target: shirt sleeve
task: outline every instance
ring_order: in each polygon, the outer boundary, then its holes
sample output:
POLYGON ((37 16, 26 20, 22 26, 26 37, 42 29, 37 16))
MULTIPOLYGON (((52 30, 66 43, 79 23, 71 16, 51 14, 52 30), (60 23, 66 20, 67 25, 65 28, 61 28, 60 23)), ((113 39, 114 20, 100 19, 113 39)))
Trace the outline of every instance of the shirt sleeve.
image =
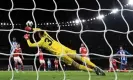
POLYGON ((115 54, 120 54, 120 49, 119 51, 115 54))
POLYGON ((32 42, 28 39, 27 42, 29 47, 37 47, 38 45, 40 48, 43 42, 43 39, 42 39, 38 42, 34 43, 30 43, 32 42))
POLYGON ((40 31, 42 29, 38 28, 33 28, 33 31, 40 31))

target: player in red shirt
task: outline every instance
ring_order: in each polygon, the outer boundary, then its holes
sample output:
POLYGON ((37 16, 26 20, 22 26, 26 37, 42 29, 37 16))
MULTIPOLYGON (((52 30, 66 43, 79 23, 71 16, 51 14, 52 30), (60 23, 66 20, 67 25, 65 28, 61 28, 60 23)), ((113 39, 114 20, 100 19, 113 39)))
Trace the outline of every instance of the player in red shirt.
POLYGON ((58 70, 58 66, 59 62, 55 57, 54 63, 55 67, 55 70, 58 70))
MULTIPOLYGON (((81 44, 81 46, 79 50, 79 51, 82 56, 83 57, 88 58, 86 59, 90 60, 87 50, 87 49, 84 44, 81 44)), ((82 64, 85 65, 85 63, 82 64)), ((93 62, 93 64, 94 64, 94 63, 93 62)), ((88 67, 89 67, 89 66, 88 65, 88 67)))
POLYGON ((46 70, 46 64, 44 58, 43 53, 41 49, 39 49, 39 59, 40 65, 38 69, 39 71, 41 67, 43 67, 45 72, 46 70))
POLYGON ((21 69, 23 72, 24 66, 23 66, 23 61, 21 60, 24 59, 23 55, 22 55, 22 49, 20 48, 20 44, 17 44, 17 46, 16 49, 15 49, 14 54, 13 54, 14 62, 15 62, 15 69, 18 72, 18 63, 20 63, 21 64, 21 69), (22 57, 20 58, 20 56, 22 57), (22 58, 22 59, 21 58, 22 58))
POLYGON ((116 72, 117 70, 117 63, 119 63, 124 64, 122 63, 121 62, 117 60, 112 57, 112 58, 109 59, 110 66, 109 71, 109 72, 113 72, 113 67, 116 72))
POLYGON ((85 44, 81 44, 81 46, 79 50, 79 51, 83 57, 87 57, 88 56, 87 53, 87 48, 83 45, 85 44))

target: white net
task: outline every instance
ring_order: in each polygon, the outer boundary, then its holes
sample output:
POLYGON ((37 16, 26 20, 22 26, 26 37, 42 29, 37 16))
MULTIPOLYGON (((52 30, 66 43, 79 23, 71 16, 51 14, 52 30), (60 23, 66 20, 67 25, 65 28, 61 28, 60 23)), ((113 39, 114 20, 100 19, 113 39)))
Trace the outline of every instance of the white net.
MULTIPOLYGON (((16 5, 19 6, 14 2, 16 1, 11 0, 11 5, 10 9, 0 8, 0 11, 4 11, 8 13, 8 17, 11 23, 7 24, 5 23, 1 23, 1 26, 6 25, 11 26, 11 28, 2 27, 0 30, 0 32, 9 32, 8 37, 9 42, 11 46, 13 46, 11 43, 11 35, 13 32, 14 31, 19 31, 27 33, 26 32, 28 31, 26 31, 20 27, 17 26, 24 26, 26 25, 21 25, 19 21, 20 21, 19 18, 13 18, 16 17, 11 15, 11 14, 16 11, 20 12, 20 13, 24 11, 29 11, 32 18, 34 23, 34 28, 44 28, 40 26, 53 26, 51 25, 57 26, 56 30, 50 30, 44 29, 40 31, 45 31, 53 33, 56 33, 56 40, 60 43, 62 43, 59 39, 58 37, 61 32, 72 33, 72 34, 76 34, 80 37, 78 37, 83 44, 84 44, 87 49, 87 52, 89 52, 89 55, 92 55, 104 58, 112 58, 113 54, 115 53, 112 47, 112 46, 107 39, 107 32, 117 33, 121 34, 126 35, 126 39, 127 39, 131 46, 133 46, 133 44, 129 37, 129 36, 132 32, 132 29, 131 31, 130 26, 125 18, 124 13, 125 12, 127 11, 132 12, 132 10, 130 9, 128 9, 130 5, 129 3, 127 4, 123 4, 124 1, 117 0, 113 1, 116 3, 113 3, 119 5, 119 8, 117 9, 110 9, 102 8, 101 2, 100 0, 96 0, 94 3, 98 5, 98 9, 94 9, 84 8, 79 5, 83 2, 79 0, 73 0, 73 5, 76 5, 75 9, 58 8, 60 1, 54 0, 52 2, 54 6, 53 9, 46 9, 45 7, 41 8, 43 6, 38 7, 37 6, 37 1, 33 0, 31 2, 26 4, 32 4, 32 5, 20 8, 21 7, 16 7, 16 5), (109 48, 108 50, 110 50, 110 54, 108 54, 108 56, 100 54, 92 53, 91 54, 91 50, 89 50, 88 46, 82 36, 85 33, 94 33, 103 34, 103 37, 106 43, 109 48), (123 26, 128 28, 125 28, 124 27, 124 32, 118 29, 122 27, 116 28, 118 30, 110 29, 109 30, 108 25, 104 19, 105 18, 111 15, 113 15, 117 13, 118 12, 119 12, 125 26, 123 26), (77 19, 73 21, 66 21, 62 18, 60 18, 58 19, 56 14, 61 11, 63 15, 66 12, 75 12, 77 13, 73 16, 76 16, 77 19), (48 18, 45 20, 41 20, 48 23, 37 23, 40 22, 36 19, 38 19, 38 14, 35 13, 35 11, 41 11, 36 13, 44 14, 42 13, 44 12, 48 12, 48 15, 50 12, 51 16, 55 22, 47 22, 48 18), (88 17, 86 16, 85 15, 82 19, 80 16, 80 11, 83 11, 81 10, 86 11, 93 12, 98 14, 98 16, 96 17, 92 17, 89 19, 83 19, 84 17, 88 17), (74 28, 78 27, 78 30, 74 30, 72 29, 70 30, 66 28, 65 30, 64 27, 68 27, 70 26, 75 26, 77 27, 72 27, 70 28, 74 28), (93 29, 86 29, 86 26, 84 25, 89 25, 93 26, 92 28, 93 29), (96 25, 92 25, 95 20, 99 20, 98 24, 96 25), (99 25, 103 25, 103 27, 99 29, 99 25), (106 14, 102 14, 105 13, 102 11, 105 11, 106 14), (95 28, 94 26, 98 26, 96 27, 95 28), (126 29, 127 29, 126 32, 125 29, 126 29), (84 23, 89 23, 87 24, 84 23), (102 23, 99 23, 100 22, 102 23), (18 27, 15 27, 16 26, 18 27)), ((39 73, 37 69, 37 65, 36 58, 37 60, 37 55, 33 54, 23 53, 23 55, 28 56, 35 56, 34 61, 34 65, 36 72, 36 80, 39 80, 39 73)), ((65 72, 61 63, 61 57, 65 54, 61 54, 60 56, 59 54, 59 64, 63 73, 63 80, 69 80, 67 77, 66 72, 65 72)), ((10 56, 9 61, 11 67, 12 73, 12 75, 11 80, 15 80, 15 77, 13 69, 11 63, 11 57, 12 55, 4 53, 0 53, 1 55, 10 56)), ((112 79, 117 80, 118 80, 117 74, 113 67, 113 70, 115 77, 112 79)), ((32 37, 33 41, 36 42, 37 42, 34 35, 35 35, 36 32, 29 32, 33 34, 32 37)), ((92 80, 91 76, 91 72, 88 71, 88 80, 92 80)), ((51 54, 50 54, 46 53, 43 55, 56 56, 51 54)), ((41 16, 39 17, 45 19, 46 16, 48 16, 44 13, 45 17, 41 16)), ((30 19, 28 18, 30 17, 26 18, 25 19, 23 22, 25 22, 30 19)), ((37 43, 38 52, 39 54, 39 47, 37 43)), ((58 15, 58 17, 62 17, 63 16, 58 15)), ((132 55, 128 56, 126 57, 132 57, 132 55)), ((24 6, 24 4, 22 5, 19 4, 20 6, 24 6)), ((95 16, 93 15, 88 15, 91 16, 95 16)), ((66 3, 68 6, 70 5, 66 3)), ((116 27, 118 26, 120 25, 116 25, 116 27)), ((62 49, 62 53, 64 52, 62 49)), ((105 77, 101 77, 102 79, 105 77)), ((131 0, 130 4, 132 2, 131 0)), ((27 12, 25 13, 29 14, 27 12)), ((69 16, 70 15, 66 16, 69 17, 69 16)), ((22 16, 21 19, 23 19, 22 16)), ((129 78, 132 79, 132 78, 133 77, 129 78)), ((106 4, 105 2, 104 4, 106 4)), ((40 3, 39 5, 41 5, 40 3)), ((46 5, 42 5, 44 6, 46 5)), ((25 17, 27 17, 26 15, 25 17)), ((46 72, 45 74, 47 74, 46 72)), ((107 72, 106 74, 108 74, 107 72)), ((86 63, 85 64, 86 66, 86 63)))

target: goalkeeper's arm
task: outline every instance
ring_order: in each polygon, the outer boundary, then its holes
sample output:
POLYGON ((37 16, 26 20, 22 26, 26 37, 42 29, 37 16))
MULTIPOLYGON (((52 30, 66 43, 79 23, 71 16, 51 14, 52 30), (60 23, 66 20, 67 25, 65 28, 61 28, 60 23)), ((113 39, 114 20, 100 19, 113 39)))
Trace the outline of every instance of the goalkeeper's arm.
POLYGON ((33 28, 33 31, 40 31, 42 29, 38 28, 33 28))
POLYGON ((39 46, 40 47, 42 43, 43 40, 39 40, 41 41, 35 43, 31 43, 30 39, 29 38, 29 34, 25 34, 24 37, 26 40, 29 47, 35 47, 39 46))

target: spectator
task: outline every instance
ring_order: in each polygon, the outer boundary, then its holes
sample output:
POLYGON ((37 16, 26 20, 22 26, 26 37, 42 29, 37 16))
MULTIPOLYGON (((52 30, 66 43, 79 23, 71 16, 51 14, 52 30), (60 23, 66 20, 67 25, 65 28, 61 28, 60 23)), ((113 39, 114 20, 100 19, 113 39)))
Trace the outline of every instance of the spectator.
POLYGON ((51 63, 50 59, 49 58, 47 62, 48 68, 48 70, 51 70, 51 63))

